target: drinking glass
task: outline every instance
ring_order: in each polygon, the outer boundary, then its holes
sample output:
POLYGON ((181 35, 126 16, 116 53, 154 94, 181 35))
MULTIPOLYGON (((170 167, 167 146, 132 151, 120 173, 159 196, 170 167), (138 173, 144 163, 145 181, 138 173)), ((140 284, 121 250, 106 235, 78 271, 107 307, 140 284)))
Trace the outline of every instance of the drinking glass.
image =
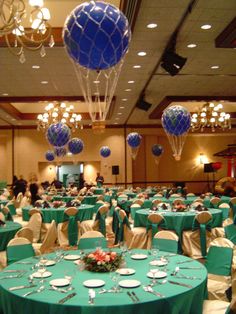
POLYGON ((152 245, 151 252, 152 257, 153 255, 153 260, 154 262, 157 258, 158 253, 158 249, 156 245, 152 245))
POLYGON ((121 275, 117 272, 110 272, 110 277, 113 282, 114 282, 114 286, 112 288, 115 292, 119 290, 118 288, 118 284, 120 276, 121 275))
POLYGON ((149 264, 149 273, 150 273, 152 278, 151 283, 153 285, 155 285, 157 283, 156 276, 156 275, 158 272, 159 271, 158 268, 155 268, 157 267, 149 264))

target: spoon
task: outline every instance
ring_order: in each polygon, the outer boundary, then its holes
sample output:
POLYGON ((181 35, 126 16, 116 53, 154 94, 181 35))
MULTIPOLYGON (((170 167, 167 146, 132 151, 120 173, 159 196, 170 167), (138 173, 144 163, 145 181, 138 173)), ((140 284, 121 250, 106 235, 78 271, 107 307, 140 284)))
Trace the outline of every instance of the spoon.
POLYGON ((25 297, 35 293, 38 293, 44 290, 45 288, 46 287, 42 286, 40 287, 36 290, 33 290, 23 295, 23 297, 25 297))

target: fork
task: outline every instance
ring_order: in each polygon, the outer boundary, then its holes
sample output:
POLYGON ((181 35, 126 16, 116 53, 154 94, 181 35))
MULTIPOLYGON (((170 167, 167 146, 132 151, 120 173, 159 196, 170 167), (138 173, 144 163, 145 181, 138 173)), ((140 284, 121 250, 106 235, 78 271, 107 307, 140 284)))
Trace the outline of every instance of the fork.
POLYGON ((37 293, 38 293, 44 290, 46 288, 43 286, 39 287, 38 289, 34 290, 31 291, 26 293, 26 294, 23 295, 23 297, 26 297, 32 294, 37 293))

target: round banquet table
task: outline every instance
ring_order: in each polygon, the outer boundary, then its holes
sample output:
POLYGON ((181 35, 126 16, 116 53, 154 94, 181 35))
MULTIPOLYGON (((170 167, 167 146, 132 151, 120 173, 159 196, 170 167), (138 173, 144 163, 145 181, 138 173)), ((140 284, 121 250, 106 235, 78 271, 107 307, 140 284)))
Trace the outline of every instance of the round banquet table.
MULTIPOLYGON (((66 220, 64 216, 65 207, 60 207, 58 208, 39 208, 42 214, 43 222, 46 223, 50 223, 54 219, 56 223, 60 223, 66 220)), ((78 207, 77 206, 78 212, 76 216, 79 221, 89 220, 92 219, 94 212, 94 205, 89 205, 83 204, 78 207)), ((33 208, 29 206, 27 207, 22 208, 22 215, 23 221, 29 221, 30 218, 29 211, 33 208)))
MULTIPOLYGON (((159 210, 159 211, 155 213, 159 213, 163 215, 165 219, 166 223, 166 229, 171 230, 175 230, 177 234, 180 238, 181 239, 183 229, 184 230, 191 230, 192 228, 193 222, 195 217, 197 213, 196 211, 178 212, 164 211, 159 210)), ((136 211, 136 212, 134 220, 134 227, 146 226, 147 224, 147 218, 149 214, 153 212, 148 209, 140 209, 136 211)), ((209 211, 212 215, 212 222, 211 226, 214 227, 222 226, 222 211, 219 209, 208 209, 209 211)))
MULTIPOLYGON (((204 266, 198 262, 187 257, 179 255, 170 256, 170 253, 159 252, 159 257, 166 254, 169 261, 166 271, 166 276, 167 282, 153 287, 154 291, 159 292, 163 297, 156 296, 143 290, 142 285, 146 285, 150 283, 150 279, 146 276, 149 270, 149 262, 154 258, 144 250, 135 250, 135 253, 140 253, 147 257, 141 260, 133 260, 128 252, 126 257, 127 267, 134 269, 135 273, 128 276, 120 276, 119 280, 139 280, 140 286, 133 288, 123 288, 121 293, 107 293, 99 294, 100 287, 94 288, 96 294, 94 305, 88 304, 88 293, 89 289, 83 285, 84 280, 98 279, 103 280, 105 284, 102 288, 109 289, 114 286, 114 282, 111 281, 109 273, 97 273, 86 271, 81 271, 74 263, 74 261, 63 260, 52 266, 48 266, 47 269, 51 274, 44 283, 45 290, 25 297, 23 295, 33 289, 38 289, 40 279, 35 279, 37 287, 10 291, 9 288, 24 285, 29 285, 27 277, 35 271, 31 270, 32 265, 37 263, 36 258, 30 258, 26 260, 25 264, 12 264, 4 270, 25 270, 24 275, 20 278, 1 280, 1 277, 15 273, 4 273, 0 274, 0 312, 2 307, 3 314, 13 313, 22 314, 29 313, 40 314, 44 313, 51 314, 91 314, 95 313, 100 314, 141 314, 145 313, 152 314, 162 313, 175 314, 197 314, 202 313, 202 309, 203 301, 206 296, 207 288, 207 272, 204 266), (54 279, 64 278, 64 271, 74 268, 78 268, 72 282, 74 290, 64 293, 52 290, 49 290, 51 280, 54 279), (199 279, 192 279, 176 278, 170 274, 175 270, 176 266, 183 267, 178 274, 197 277, 199 279), (62 304, 57 303, 63 298, 74 291, 77 294, 62 304), (135 302, 129 297, 128 292, 134 291, 140 301, 135 302), (190 285, 187 287, 172 283, 174 282, 190 285), (192 269, 183 269, 188 266, 192 269)), ((48 254, 47 258, 52 259, 55 254, 48 254)), ((79 254, 79 251, 71 251, 70 254, 79 254)))
POLYGON ((97 197, 99 196, 84 196, 83 201, 82 199, 82 204, 95 205, 97 200, 97 197))
POLYGON ((96 188, 92 191, 94 191, 94 194, 99 195, 100 195, 104 194, 105 190, 104 188, 96 188))
POLYGON ((7 245, 10 240, 13 239, 18 230, 22 228, 21 224, 20 224, 16 222, 8 221, 7 220, 5 225, 0 227, 0 251, 2 251, 6 250, 7 245))
POLYGON ((77 197, 75 196, 67 196, 55 195, 57 196, 53 196, 53 201, 59 201, 68 202, 73 200, 77 197))

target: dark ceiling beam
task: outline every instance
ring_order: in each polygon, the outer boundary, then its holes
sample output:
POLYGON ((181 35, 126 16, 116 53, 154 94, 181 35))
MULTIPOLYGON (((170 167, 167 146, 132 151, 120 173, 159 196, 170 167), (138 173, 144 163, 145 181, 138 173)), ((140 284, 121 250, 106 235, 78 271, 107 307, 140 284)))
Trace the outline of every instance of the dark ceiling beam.
MULTIPOLYGON (((164 110, 173 102, 183 102, 181 103, 192 101, 207 101, 205 102, 214 101, 223 101, 236 102, 236 96, 166 96, 156 107, 149 115, 149 119, 160 119, 164 110)), ((236 112, 231 112, 233 113, 230 113, 232 118, 236 118, 236 112)))
POLYGON ((215 40, 215 47, 218 48, 236 48, 236 16, 227 26, 217 37, 215 40))

